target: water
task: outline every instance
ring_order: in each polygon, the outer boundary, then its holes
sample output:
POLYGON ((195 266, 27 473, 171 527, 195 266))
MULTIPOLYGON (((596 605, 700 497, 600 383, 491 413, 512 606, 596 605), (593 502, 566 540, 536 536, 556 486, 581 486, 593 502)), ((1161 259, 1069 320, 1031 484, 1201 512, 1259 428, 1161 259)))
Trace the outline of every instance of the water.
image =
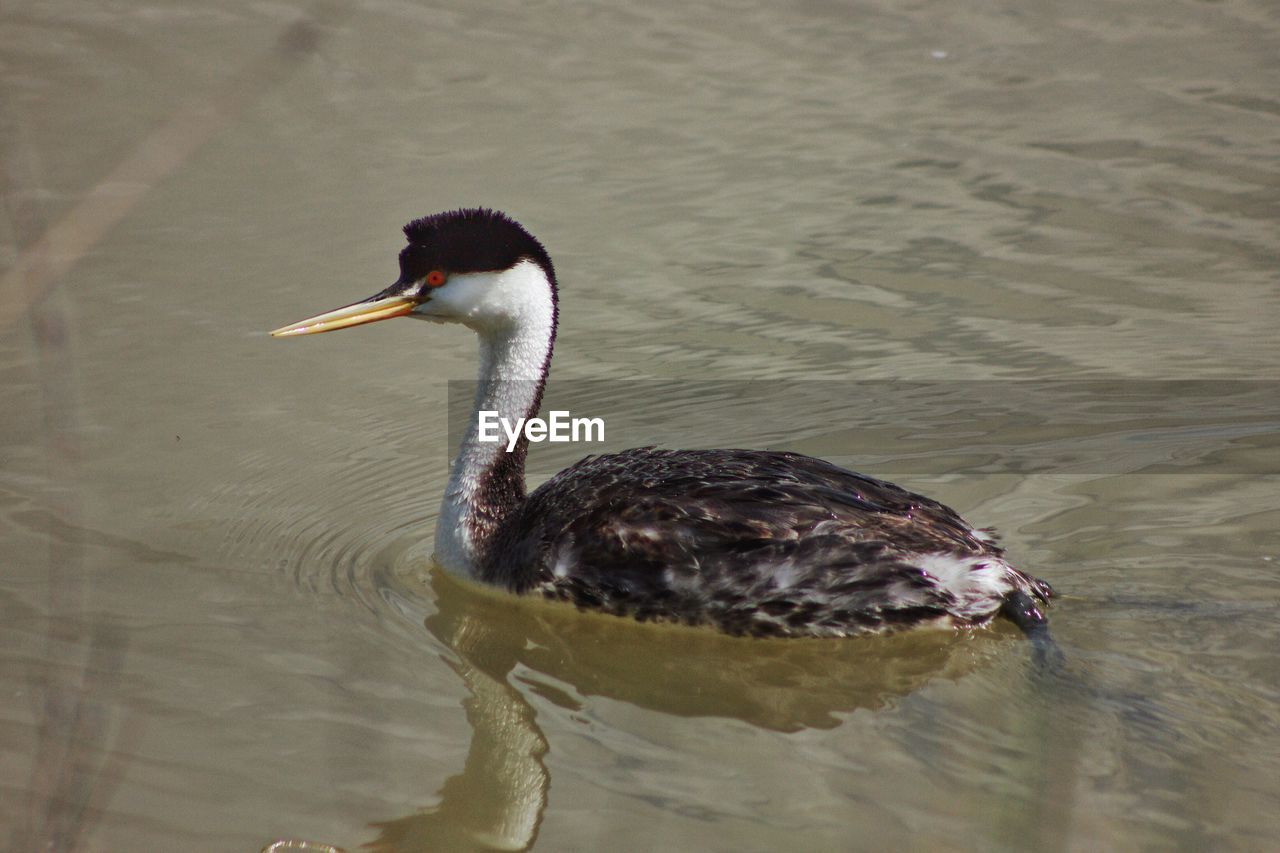
MULTIPOLYGON (((0 15, 0 121, 5 185, 0 333, 0 827, 12 849, 258 849, 277 840, 404 851, 495 844, 543 849, 1268 848, 1280 833, 1280 661, 1276 399, 1280 193, 1280 15, 1269 2, 1008 3, 975 7, 885 3, 421 6, 406 3, 156 6, 11 3, 0 15), (749 642, 629 623, 496 596, 435 574, 429 562, 431 532, 448 458, 448 381, 471 376, 475 343, 465 331, 400 322, 299 341, 269 341, 264 330, 378 291, 394 278, 399 225, 428 211, 481 203, 511 211, 550 247, 564 291, 555 374, 625 413, 609 444, 787 446, 902 480, 1001 530, 1013 558, 1064 593, 1051 622, 1069 665, 1061 678, 1038 678, 1012 629, 826 644, 749 642), (754 382, 806 405, 743 407, 749 393, 670 394, 690 380, 754 382)), ((541 445, 530 463, 535 482, 573 459, 578 450, 541 445)))

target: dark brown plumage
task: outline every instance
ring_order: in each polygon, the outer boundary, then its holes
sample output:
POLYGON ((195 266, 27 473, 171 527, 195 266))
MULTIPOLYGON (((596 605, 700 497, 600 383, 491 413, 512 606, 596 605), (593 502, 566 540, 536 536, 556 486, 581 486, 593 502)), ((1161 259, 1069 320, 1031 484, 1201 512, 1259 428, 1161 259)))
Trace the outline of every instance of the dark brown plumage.
POLYGON ((554 476, 504 519, 481 563, 480 579, 636 619, 711 625, 729 633, 763 636, 837 636, 889 631, 924 622, 964 625, 982 624, 1000 611, 1004 596, 1015 589, 1043 602, 1052 594, 1048 585, 1007 566, 998 545, 976 534, 951 508, 886 482, 859 475, 818 459, 791 453, 744 450, 669 451, 644 448, 584 460, 554 476), (1008 580, 1006 590, 993 583, 968 594, 930 574, 920 556, 986 564, 1008 580))

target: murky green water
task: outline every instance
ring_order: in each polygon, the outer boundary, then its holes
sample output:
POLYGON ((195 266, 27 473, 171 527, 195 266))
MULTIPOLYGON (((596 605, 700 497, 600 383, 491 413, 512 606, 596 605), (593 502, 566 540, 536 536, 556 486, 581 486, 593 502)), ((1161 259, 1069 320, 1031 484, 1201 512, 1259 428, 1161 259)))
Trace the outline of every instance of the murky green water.
MULTIPOLYGON (((542 849, 1268 849, 1280 834, 1280 455, 1273 381, 1280 358, 1280 14, 1270 2, 914 4, 424 4, 152 6, 18 2, 0 10, 0 131, 5 207, 0 229, 0 836, 15 849, 258 849, 278 839, 392 850, 457 849, 486 843, 542 849), (480 203, 511 211, 549 246, 564 297, 554 373, 625 413, 609 444, 786 446, 896 478, 1000 529, 1014 559, 1061 590, 1052 628, 1070 663, 1061 679, 1038 679, 1014 630, 831 643, 764 643, 634 624, 496 596, 431 572, 429 542, 448 460, 448 381, 472 375, 474 342, 466 331, 399 322, 296 342, 270 341, 264 330, 374 292, 394 279, 399 225, 426 212, 480 203), (692 380, 757 380, 765 398, 670 393, 692 380), (1079 380, 1107 389, 1076 405, 1052 393, 1079 380)), ((539 446, 530 465, 534 481, 571 462, 581 449, 539 446)))

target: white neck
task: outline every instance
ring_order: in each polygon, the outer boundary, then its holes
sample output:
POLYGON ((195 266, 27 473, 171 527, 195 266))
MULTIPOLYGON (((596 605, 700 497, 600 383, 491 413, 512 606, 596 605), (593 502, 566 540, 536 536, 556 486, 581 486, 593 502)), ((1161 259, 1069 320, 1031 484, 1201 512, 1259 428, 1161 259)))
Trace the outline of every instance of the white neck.
POLYGON ((436 560, 449 572, 475 577, 486 538, 494 533, 504 516, 524 499, 524 463, 528 441, 522 437, 509 453, 505 436, 498 442, 479 441, 478 412, 495 411, 512 425, 537 413, 555 333, 555 308, 550 284, 539 265, 526 260, 509 271, 452 276, 439 303, 450 315, 423 313, 429 319, 457 319, 477 331, 480 341, 478 384, 472 414, 452 468, 443 498, 435 536, 436 560))

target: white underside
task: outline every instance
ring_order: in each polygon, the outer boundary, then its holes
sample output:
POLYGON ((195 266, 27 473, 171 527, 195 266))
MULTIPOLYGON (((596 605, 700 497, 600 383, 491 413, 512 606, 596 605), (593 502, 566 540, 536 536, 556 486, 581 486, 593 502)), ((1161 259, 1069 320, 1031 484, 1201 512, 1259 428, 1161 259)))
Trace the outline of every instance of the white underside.
POLYGON ((972 619, 981 619, 989 616, 1000 607, 1004 597, 1015 588, 1010 578, 1011 567, 1001 559, 989 556, 965 556, 941 553, 918 555, 906 561, 921 568, 938 582, 938 586, 956 596, 957 604, 952 610, 956 615, 972 619))

